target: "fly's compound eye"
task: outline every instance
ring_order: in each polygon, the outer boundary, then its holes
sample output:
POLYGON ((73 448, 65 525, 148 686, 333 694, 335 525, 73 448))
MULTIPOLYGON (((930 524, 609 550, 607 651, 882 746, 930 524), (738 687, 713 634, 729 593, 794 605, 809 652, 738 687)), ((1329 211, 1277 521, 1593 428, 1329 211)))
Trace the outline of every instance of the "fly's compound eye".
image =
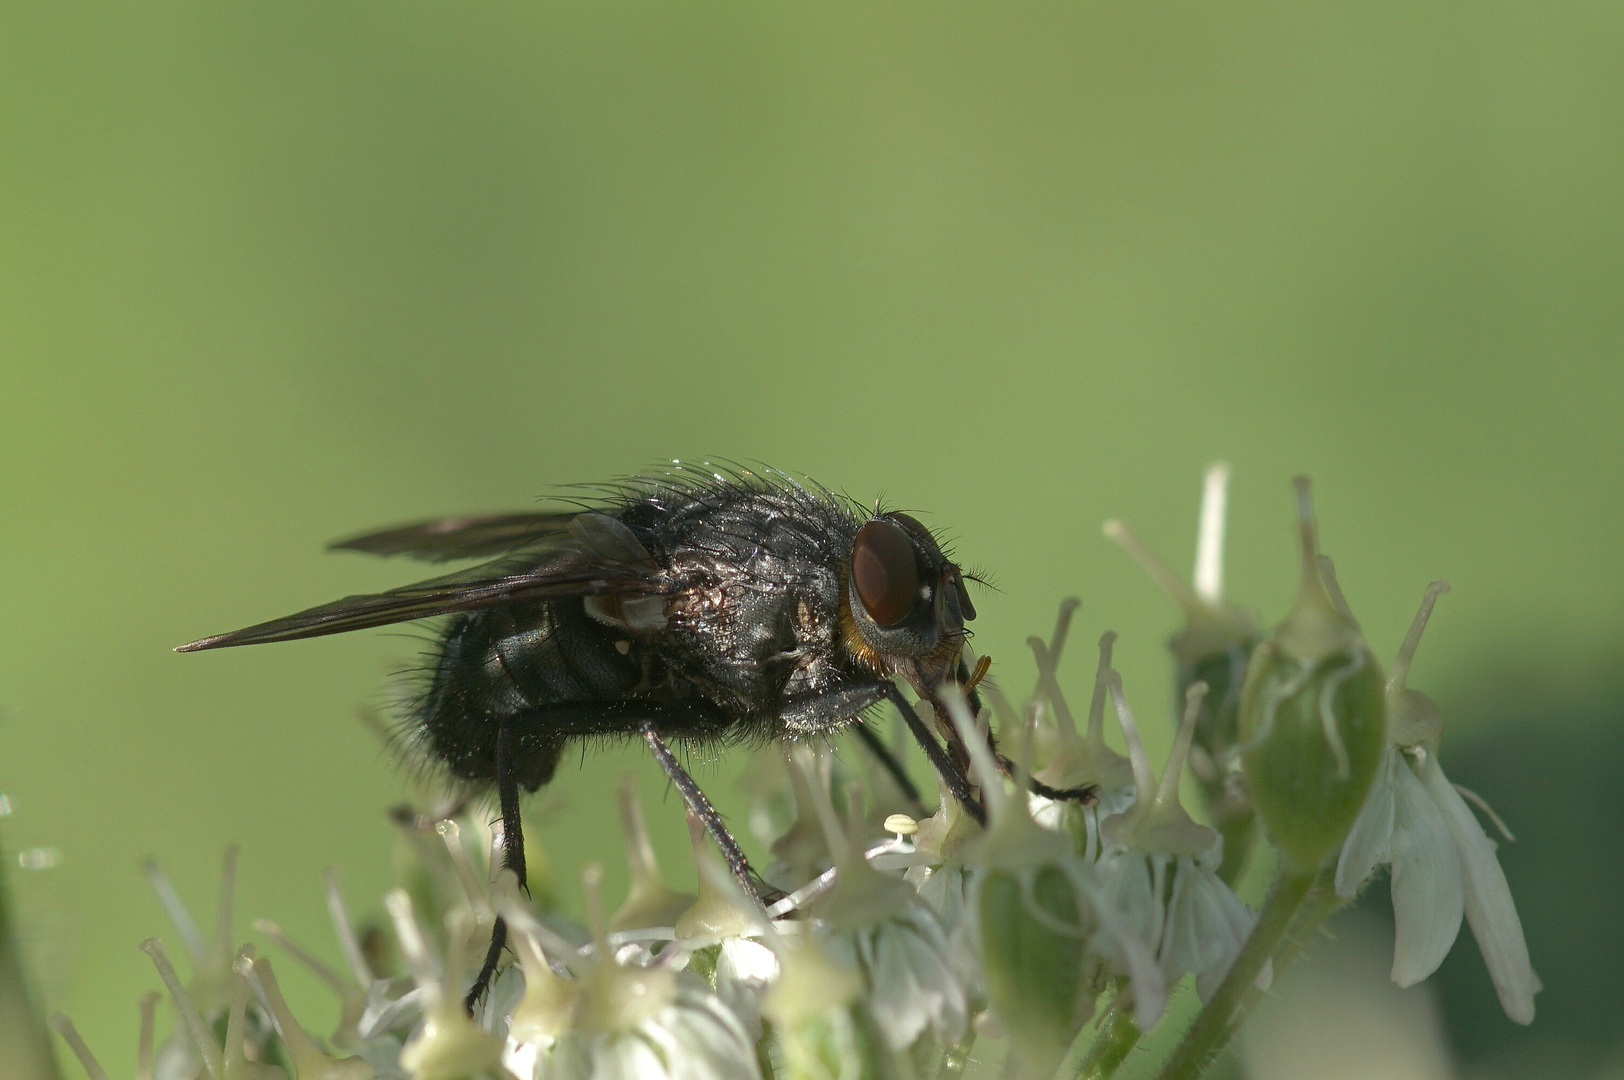
POLYGON ((882 627, 900 623, 912 609, 918 595, 920 580, 913 543, 903 528, 887 520, 876 519, 868 522, 859 530, 852 555, 852 575, 858 597, 870 618, 882 627))

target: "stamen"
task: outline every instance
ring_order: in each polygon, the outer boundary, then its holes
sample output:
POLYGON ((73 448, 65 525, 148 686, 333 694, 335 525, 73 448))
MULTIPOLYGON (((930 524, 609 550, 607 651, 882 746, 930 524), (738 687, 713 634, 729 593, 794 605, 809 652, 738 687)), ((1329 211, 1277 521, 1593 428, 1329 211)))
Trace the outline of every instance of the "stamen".
POLYGON ((1074 616, 1081 603, 1078 597, 1067 597, 1061 601, 1054 630, 1049 643, 1048 650, 1052 662, 1057 666, 1067 640, 1074 616))
POLYGON ((436 970, 421 929, 416 920, 409 895, 402 889, 396 888, 385 895, 384 903, 394 925, 401 953, 417 984, 427 995, 437 998, 440 993, 436 970))
POLYGON ((235 882, 238 856, 240 848, 237 844, 231 844, 225 850, 222 860, 221 880, 212 958, 215 962, 211 965, 217 971, 227 967, 233 954, 233 921, 235 882))
POLYGON ((281 992, 269 959, 256 957, 246 948, 234 967, 246 981, 255 985, 292 1060, 298 1080, 370 1080, 373 1068, 358 1057, 335 1059, 328 1055, 309 1037, 298 1023, 281 992))
POLYGON ((372 971, 354 931, 338 886, 338 876, 336 868, 329 867, 324 874, 328 911, 343 954, 357 985, 365 988, 375 981, 376 976, 372 971))
POLYGON ((49 1026, 59 1034, 68 1045, 75 1055, 91 1080, 110 1080, 109 1075, 97 1060, 84 1042, 70 1019, 65 1013, 55 1012, 48 1019, 49 1026))
POLYGON ((225 1074, 233 1079, 245 1071, 245 1017, 250 990, 247 980, 242 977, 242 968, 247 965, 252 954, 252 946, 245 946, 238 953, 233 968, 237 974, 231 981, 230 1001, 226 1025, 223 1069, 225 1074))
POLYGON ((890 814, 883 823, 883 829, 895 835, 899 844, 906 842, 907 838, 916 835, 919 830, 919 824, 915 819, 905 814, 890 814))
POLYGON ((1148 804, 1157 787, 1157 781, 1152 769, 1131 711, 1126 700, 1120 675, 1113 670, 1108 673, 1108 688, 1129 749, 1129 754, 1137 791, 1136 801, 1148 804))
POLYGON ((461 839, 460 828, 456 823, 448 818, 437 823, 436 830, 444 842, 458 879, 469 903, 476 913, 485 917, 489 917, 489 898, 485 885, 473 863, 461 839))
POLYGON ((1038 687, 1040 695, 1048 699, 1054 713, 1055 723, 1063 742, 1068 742, 1076 738, 1075 723, 1067 702, 1059 688, 1055 672, 1057 665, 1054 655, 1041 639, 1034 635, 1026 640, 1033 653, 1038 672, 1038 687))
POLYGON ((584 867, 582 871, 582 886, 586 901, 589 925, 593 941, 598 947, 599 954, 602 959, 613 962, 614 957, 608 941, 608 934, 601 893, 601 886, 603 871, 601 864, 593 862, 584 867))
POLYGON ((1126 524, 1119 520, 1113 519, 1106 522, 1103 527, 1104 534, 1117 543, 1183 608, 1187 616, 1192 618, 1206 609, 1206 601, 1145 546, 1126 524))
POLYGON ((1293 617, 1298 618, 1311 612, 1321 615, 1340 614, 1328 591, 1322 574, 1318 555, 1317 522, 1312 501, 1311 480, 1307 475, 1298 475, 1292 482, 1296 495, 1298 518, 1298 535, 1300 550, 1300 581, 1299 592, 1294 606, 1293 617))
POLYGON ((851 861, 852 845, 836 814, 826 786, 818 768, 817 760, 812 751, 804 745, 798 744, 791 749, 792 761, 796 769, 800 771, 807 785, 807 792, 824 835, 825 842, 837 867, 846 865, 851 861))
POLYGON ((663 883, 652 844, 647 831, 646 820, 641 804, 634 774, 625 771, 621 777, 617 797, 622 829, 624 835, 629 874, 634 884, 640 881, 663 883))
POLYGON ((149 859, 143 864, 143 868, 166 913, 180 935, 195 966, 202 966, 207 960, 207 947, 200 930, 162 867, 154 860, 149 859))
POLYGON ((1338 613, 1352 624, 1358 624, 1340 586, 1333 560, 1328 555, 1320 554, 1318 558, 1318 565, 1323 583, 1338 613))
POLYGON ((220 1049, 199 1014, 195 1004, 182 985, 172 965, 162 942, 156 938, 149 938, 141 944, 140 948, 151 957, 160 977, 170 992, 189 1034, 199 1051, 205 1070, 210 1077, 219 1080, 223 1066, 220 1049))
POLYGON ((1437 579, 1428 585, 1419 608, 1393 662, 1387 684, 1387 691, 1391 693, 1405 686, 1408 674, 1423 633, 1429 621, 1438 598, 1452 589, 1450 583, 1444 579, 1437 579))
POLYGON ((1158 804, 1177 802, 1179 785, 1187 758, 1193 741, 1193 736, 1203 701, 1209 689, 1205 681, 1196 681, 1187 688, 1185 695, 1185 707, 1182 719, 1162 775, 1155 799, 1158 804))
POLYGON ((278 924, 269 919, 258 919, 252 924, 255 931, 265 936, 308 968, 331 987, 342 997, 347 998, 355 992, 356 986, 311 953, 288 938, 278 924))
POLYGON ((1103 745, 1104 731, 1104 705, 1112 670, 1113 652, 1117 634, 1108 630, 1101 635, 1098 644, 1098 664, 1091 698, 1087 730, 1087 738, 1092 745, 1103 745))
POLYGON ((940 698, 968 751, 975 781, 980 786, 990 819, 1008 812, 1008 796, 988 745, 987 734, 970 714, 967 703, 955 687, 948 685, 941 689, 940 698))
POLYGON ((135 1080, 153 1080, 155 1016, 156 1006, 162 995, 155 991, 151 991, 141 997, 139 1004, 140 1016, 140 1025, 135 1073, 135 1080))
POLYGON ((505 841, 505 831, 502 819, 498 818, 489 825, 490 841, 486 852, 487 860, 487 896, 503 868, 505 841))
POLYGON ((1465 798, 1476 806, 1487 817, 1508 842, 1515 842, 1515 837, 1503 821, 1482 796, 1460 784, 1454 782, 1452 786, 1465 798))
POLYGON ((1199 517, 1196 559, 1193 578, 1195 594, 1214 607, 1221 603, 1223 587, 1223 553, 1225 534, 1229 465, 1221 462, 1210 466, 1204 474, 1202 499, 1199 517))

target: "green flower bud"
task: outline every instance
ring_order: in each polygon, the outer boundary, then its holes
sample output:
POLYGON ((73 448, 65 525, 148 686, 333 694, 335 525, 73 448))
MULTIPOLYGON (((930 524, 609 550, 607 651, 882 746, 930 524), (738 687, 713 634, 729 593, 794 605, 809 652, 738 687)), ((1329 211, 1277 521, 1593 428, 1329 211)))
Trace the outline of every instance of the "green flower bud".
POLYGON ((1296 479, 1302 561, 1300 588, 1291 614, 1253 654, 1242 690, 1239 715, 1245 775, 1258 813, 1293 872, 1312 872, 1338 850, 1364 801, 1386 742, 1385 686, 1382 673, 1350 614, 1332 600, 1318 557, 1308 478, 1296 479))
POLYGON ((1057 865, 1036 866, 1026 878, 1013 871, 989 871, 978 879, 975 902, 987 994, 1000 1022, 1028 1066, 1047 1075, 1056 1068, 1075 1035, 1092 1014, 1096 988, 1089 976, 1087 945, 1093 926, 1082 918, 1088 905, 1080 904, 1075 880, 1057 865))

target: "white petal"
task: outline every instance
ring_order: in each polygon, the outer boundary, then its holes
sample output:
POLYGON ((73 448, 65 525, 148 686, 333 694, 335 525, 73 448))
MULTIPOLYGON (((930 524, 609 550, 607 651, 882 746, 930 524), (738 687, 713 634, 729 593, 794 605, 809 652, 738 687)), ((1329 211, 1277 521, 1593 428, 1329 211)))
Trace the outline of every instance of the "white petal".
POLYGON ((769 985, 778 975, 779 967, 776 955, 771 949, 756 941, 736 937, 723 939, 715 967, 716 992, 721 1001, 733 1011, 753 1040, 759 1039, 762 1031, 759 1018, 759 1004, 769 985))
POLYGON ((1393 786, 1395 768, 1407 770, 1400 759, 1400 750, 1390 745, 1384 751, 1365 802, 1346 838, 1338 861, 1335 882, 1336 893, 1343 898, 1352 898, 1378 865, 1391 861, 1390 839, 1394 826, 1395 808, 1393 786))
POLYGON ((1434 760, 1430 759, 1422 771, 1421 780, 1442 811, 1459 853, 1465 886, 1465 911, 1506 1014, 1515 1022, 1530 1024, 1535 1012, 1533 997, 1542 987, 1531 966, 1523 933, 1510 892, 1492 845, 1480 825, 1434 760))
POLYGON ((1161 918, 1160 904, 1153 885, 1153 876, 1149 858, 1137 851, 1114 849, 1106 852, 1095 865, 1097 870, 1096 877, 1106 902, 1139 940, 1149 943, 1159 939, 1161 918))
POLYGON ((1135 935, 1110 902, 1088 878, 1079 873, 1072 875, 1073 886, 1087 895, 1098 919, 1098 927, 1089 943, 1089 950, 1105 959, 1116 973, 1127 976, 1134 1001, 1135 1020, 1140 1029, 1149 1030, 1161 1017, 1167 1005, 1167 985, 1157 964, 1153 949, 1135 935))
POLYGON ((968 1019, 968 1002, 948 958, 948 942, 931 914, 921 909, 906 917, 890 920, 877 926, 872 936, 864 935, 859 949, 871 978, 870 1008, 890 1050, 901 1050, 913 1044, 928 1024, 943 1043, 953 1043, 961 1036, 968 1019))
POLYGON ((1451 949, 1458 935, 1464 907, 1462 874, 1457 848, 1440 809, 1412 770, 1402 760, 1392 772, 1395 815, 1391 847, 1391 890, 1396 928, 1395 950, 1391 977, 1401 988, 1410 986, 1433 973, 1451 949))

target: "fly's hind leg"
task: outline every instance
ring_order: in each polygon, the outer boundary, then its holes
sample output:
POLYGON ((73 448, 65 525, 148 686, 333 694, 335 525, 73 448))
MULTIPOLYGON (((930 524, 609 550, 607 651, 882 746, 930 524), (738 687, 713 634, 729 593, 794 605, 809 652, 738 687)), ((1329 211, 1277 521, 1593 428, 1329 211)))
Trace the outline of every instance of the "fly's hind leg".
MULTIPOLYGON (((503 866, 514 871, 522 888, 526 881, 522 826, 519 810, 520 786, 534 787, 548 779, 565 740, 631 730, 640 731, 667 774, 716 841, 733 873, 754 897, 763 889, 723 820, 668 747, 658 731, 687 735, 702 735, 724 729, 727 718, 703 705, 688 703, 678 705, 628 700, 608 703, 571 703, 538 707, 502 721, 498 730, 496 760, 497 788, 504 830, 503 866), (542 740, 540 753, 520 742, 526 734, 542 740)), ((470 1011, 488 989, 507 941, 506 922, 497 918, 486 958, 464 1002, 470 1011)))
MULTIPOLYGON (((522 820, 519 809, 520 775, 518 720, 503 721, 498 730, 495 753, 498 798, 503 830, 502 866, 515 873, 520 890, 528 891, 522 820)), ((498 915, 494 923, 491 940, 484 962, 465 998, 465 1007, 470 1013, 489 987, 506 944, 507 930, 505 919, 498 915)), ((527 772, 541 776, 543 781, 550 776, 562 746, 560 741, 546 746, 541 752, 548 760, 539 760, 533 751, 527 772)))

